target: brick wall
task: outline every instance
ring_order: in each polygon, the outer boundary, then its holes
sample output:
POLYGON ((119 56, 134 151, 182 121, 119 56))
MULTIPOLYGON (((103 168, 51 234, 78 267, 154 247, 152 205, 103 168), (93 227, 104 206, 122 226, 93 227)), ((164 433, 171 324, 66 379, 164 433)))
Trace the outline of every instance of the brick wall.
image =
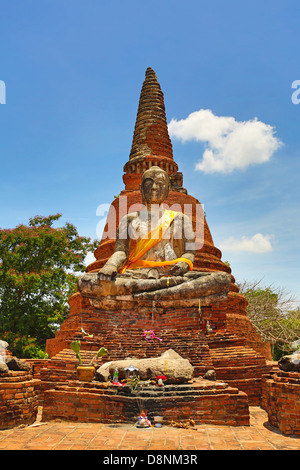
POLYGON ((28 425, 33 423, 35 421, 38 409, 38 403, 40 380, 34 379, 31 374, 21 371, 11 371, 0 376, 0 429, 7 429, 24 424, 28 425))
POLYGON ((147 353, 156 355, 170 348, 189 351, 186 345, 190 345, 190 352, 195 356, 195 346, 199 352, 207 347, 204 335, 206 328, 206 320, 210 321, 212 328, 222 328, 225 324, 225 318, 220 309, 213 311, 211 307, 202 307, 201 318, 197 307, 171 309, 137 310, 129 310, 109 311, 92 309, 88 302, 84 301, 78 293, 71 300, 71 312, 53 339, 47 341, 47 351, 50 357, 54 357, 62 350, 68 348, 70 343, 75 337, 79 339, 81 326, 88 334, 94 334, 94 339, 84 349, 96 349, 104 345, 109 351, 109 358, 119 359, 128 355, 134 355, 138 357, 149 357, 147 353), (163 342, 154 341, 147 343, 142 336, 145 329, 152 329, 158 337, 162 338, 163 342))
POLYGON ((294 372, 288 372, 278 371, 265 377, 263 381, 262 394, 262 407, 268 414, 268 418, 271 425, 279 429, 279 431, 286 435, 295 435, 300 436, 300 373, 294 372))
POLYGON ((230 336, 227 342, 224 336, 222 348, 219 343, 217 348, 214 343, 216 338, 211 338, 211 344, 209 341, 210 353, 211 357, 216 374, 218 380, 224 380, 230 385, 235 387, 248 394, 249 405, 260 406, 262 389, 261 388, 262 377, 267 373, 269 369, 263 356, 258 353, 254 350, 234 340, 230 341, 230 336))

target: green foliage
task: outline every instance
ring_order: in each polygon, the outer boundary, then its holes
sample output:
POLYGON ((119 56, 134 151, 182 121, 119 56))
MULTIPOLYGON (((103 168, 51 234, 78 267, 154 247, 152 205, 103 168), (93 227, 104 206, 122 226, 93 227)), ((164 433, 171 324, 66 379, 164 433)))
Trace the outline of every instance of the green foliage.
POLYGON ((106 348, 102 347, 98 350, 98 352, 96 356, 97 358, 100 357, 106 356, 108 354, 108 350, 106 348))
POLYGON ((300 338, 300 308, 292 309, 298 303, 293 297, 288 294, 281 288, 276 288, 273 286, 261 286, 260 281, 248 282, 246 281, 239 285, 240 292, 248 299, 247 314, 263 341, 270 343, 272 348, 272 355, 274 360, 278 360, 282 355, 292 353, 292 343, 300 338))
POLYGON ((12 332, 6 332, 1 335, 1 339, 5 341, 9 344, 9 349, 15 356, 25 358, 37 358, 44 359, 48 357, 44 350, 44 348, 40 348, 37 343, 36 339, 29 336, 19 336, 12 332))
MULTIPOLYGON (((79 340, 77 340, 70 343, 70 348, 75 352, 76 356, 79 361, 80 365, 82 365, 82 361, 80 353, 81 343, 79 340)), ((106 348, 102 347, 101 347, 96 354, 92 359, 90 362, 90 364, 95 361, 98 357, 102 357, 107 355, 108 354, 108 350, 106 348)))
POLYGON ((80 354, 80 349, 81 345, 80 341, 74 341, 70 343, 70 348, 75 352, 76 356, 79 361, 80 364, 82 364, 82 360, 80 354))
POLYGON ((0 229, 0 338, 8 341, 10 351, 19 357, 41 357, 45 347, 46 339, 53 337, 57 329, 66 317, 69 311, 68 299, 76 290, 77 273, 81 273, 85 271, 84 260, 88 252, 93 251, 96 247, 96 242, 84 237, 79 236, 76 228, 71 223, 66 223, 64 227, 54 228, 53 224, 60 218, 61 214, 47 216, 37 216, 29 220, 29 226, 20 225, 13 229, 0 229))
POLYGON ((131 391, 132 392, 136 390, 139 384, 140 380, 140 376, 135 376, 132 378, 128 378, 126 379, 126 383, 129 387, 131 391))

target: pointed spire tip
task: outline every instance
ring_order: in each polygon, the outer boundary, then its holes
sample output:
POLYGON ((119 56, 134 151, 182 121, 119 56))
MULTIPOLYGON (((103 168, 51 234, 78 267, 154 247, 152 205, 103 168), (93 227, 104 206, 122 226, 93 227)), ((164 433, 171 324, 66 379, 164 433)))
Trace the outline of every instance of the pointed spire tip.
POLYGON ((152 75, 153 77, 154 75, 156 79, 157 78, 156 75, 155 71, 150 67, 149 66, 146 70, 145 75, 146 77, 152 75))

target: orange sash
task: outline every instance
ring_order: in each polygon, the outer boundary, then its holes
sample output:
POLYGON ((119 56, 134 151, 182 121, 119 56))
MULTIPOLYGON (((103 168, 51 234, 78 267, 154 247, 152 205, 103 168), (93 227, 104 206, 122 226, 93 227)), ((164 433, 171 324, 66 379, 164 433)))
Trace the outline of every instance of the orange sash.
POLYGON ((189 259, 180 257, 174 260, 163 261, 159 261, 141 260, 141 259, 149 249, 155 246, 158 242, 162 240, 163 236, 176 216, 180 214, 180 212, 165 210, 163 217, 163 222, 157 227, 148 233, 146 238, 140 239, 137 243, 135 247, 131 252, 125 264, 119 269, 120 273, 124 273, 128 269, 136 269, 142 267, 154 267, 170 265, 175 264, 181 261, 187 262, 191 271, 193 268, 193 263, 189 259))

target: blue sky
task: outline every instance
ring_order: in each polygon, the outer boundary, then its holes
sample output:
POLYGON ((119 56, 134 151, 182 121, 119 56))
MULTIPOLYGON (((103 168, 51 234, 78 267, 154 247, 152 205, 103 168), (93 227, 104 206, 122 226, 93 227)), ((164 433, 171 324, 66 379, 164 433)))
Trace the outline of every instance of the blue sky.
MULTIPOLYGON (((213 126, 219 122, 218 117, 230 118, 239 129, 255 119, 272 130, 272 138, 281 142, 281 146, 264 160, 260 150, 251 152, 251 141, 244 142, 234 164, 248 155, 244 168, 233 167, 231 171, 213 171, 195 170, 212 143, 195 136, 185 140, 175 133, 172 137, 174 157, 184 175, 184 185, 190 193, 203 203, 215 245, 222 249, 223 259, 229 261, 237 281, 261 279, 266 283, 283 288, 300 298, 299 267, 300 263, 299 242, 300 105, 292 102, 292 82, 300 79, 299 60, 299 37, 300 3, 296 0, 275 1, 191 0, 179 1, 107 0, 20 0, 10 1, 0 0, 1 21, 0 38, 0 80, 5 83, 5 104, 0 104, 0 154, 1 168, 0 203, 0 227, 9 228, 25 222, 35 214, 46 215, 62 212, 61 224, 68 221, 77 226, 80 234, 96 238, 96 228, 101 218, 95 214, 99 204, 108 203, 124 188, 122 179, 123 167, 129 156, 139 97, 147 66, 155 70, 164 94, 168 122, 181 120, 186 126, 188 116, 201 110, 211 110, 213 126)), ((231 152, 222 147, 217 154, 226 170, 231 152)))

